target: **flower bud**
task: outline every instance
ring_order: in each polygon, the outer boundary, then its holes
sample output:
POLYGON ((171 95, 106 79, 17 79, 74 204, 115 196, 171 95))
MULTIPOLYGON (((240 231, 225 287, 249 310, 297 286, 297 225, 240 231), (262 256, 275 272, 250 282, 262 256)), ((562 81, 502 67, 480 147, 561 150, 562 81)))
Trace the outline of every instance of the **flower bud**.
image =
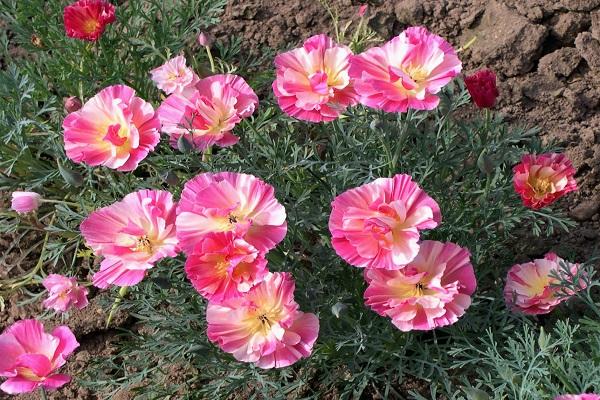
POLYGON ((64 104, 65 110, 69 113, 71 113, 77 111, 82 107, 82 103, 80 99, 74 96, 69 97, 64 99, 64 104))
POLYGON ((465 76, 464 81, 468 91, 477 107, 482 108, 492 108, 495 104, 499 94, 496 83, 496 76, 494 72, 487 69, 483 69, 470 76, 465 76))
POLYGON ((211 47, 213 43, 213 37, 209 33, 201 32, 200 32, 197 38, 198 43, 202 46, 207 47, 211 47))
POLYGON ((358 10, 358 16, 362 18, 365 14, 367 10, 368 6, 368 4, 364 3, 366 4, 361 4, 358 10))
POLYGON ((22 214, 34 211, 38 208, 41 197, 38 193, 32 192, 18 191, 12 192, 12 197, 11 208, 18 213, 22 214))

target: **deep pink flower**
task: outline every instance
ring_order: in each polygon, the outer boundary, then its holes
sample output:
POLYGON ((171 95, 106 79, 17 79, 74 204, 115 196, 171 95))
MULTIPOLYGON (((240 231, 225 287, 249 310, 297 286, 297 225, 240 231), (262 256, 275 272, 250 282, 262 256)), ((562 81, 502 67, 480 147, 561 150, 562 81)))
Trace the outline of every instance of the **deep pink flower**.
POLYGON ((440 98, 435 95, 461 71, 462 65, 451 45, 440 37, 431 33, 422 27, 411 27, 380 47, 374 47, 350 59, 349 75, 354 81, 354 87, 359 96, 359 101, 366 106, 390 112, 405 112, 409 109, 424 110, 431 110, 437 107, 440 98))
POLYGON ((20 214, 26 213, 34 211, 38 209, 41 198, 39 194, 34 192, 20 191, 12 192, 12 197, 11 208, 15 211, 20 214))
POLYGON ((57 389, 70 381, 70 376, 54 373, 65 364, 67 357, 80 345, 69 328, 65 326, 59 326, 50 333, 46 333, 42 323, 34 319, 18 321, 4 331, 0 337, 0 376, 9 378, 0 387, 2 391, 11 394, 31 392, 40 387, 50 390, 57 389))
POLYGON ((48 298, 43 301, 44 308, 53 309, 57 311, 65 312, 72 307, 79 309, 85 308, 88 304, 87 294, 88 296, 88 289, 79 285, 76 279, 57 274, 50 274, 41 282, 49 294, 48 298))
POLYGON ((201 244, 208 234, 220 232, 233 232, 236 236, 243 239, 263 253, 271 249, 283 239, 287 231, 286 214, 284 207, 274 198, 274 187, 251 175, 229 172, 201 174, 185 184, 177 211, 177 236, 182 250, 188 254, 200 251, 201 244))
POLYGON ((262 281, 268 272, 266 259, 257 249, 240 238, 236 238, 232 232, 221 232, 207 235, 198 248, 196 254, 188 256, 185 265, 185 270, 188 278, 196 290, 203 296, 213 302, 221 302, 228 299, 242 296, 242 293, 248 292, 254 285, 262 281))
POLYGON ((364 294, 367 305, 380 315, 390 317, 394 325, 403 331, 420 330, 429 330, 453 324, 463 315, 471 303, 471 296, 476 288, 476 281, 468 250, 452 243, 445 243, 434 241, 422 241, 417 257, 401 270, 388 270, 369 268, 365 271, 365 278, 369 285, 364 294))
POLYGON ((221 147, 230 146, 238 142, 239 138, 232 133, 233 128, 240 120, 249 116, 253 113, 258 104, 258 98, 252 89, 240 76, 228 74, 215 75, 199 80, 195 85, 195 90, 187 90, 183 93, 170 95, 157 110, 158 115, 162 124, 162 130, 169 135, 171 145, 176 149, 179 136, 184 135, 195 148, 203 150, 215 144, 221 147))
POLYGON ((131 286, 140 282, 144 277, 147 269, 151 269, 156 262, 166 257, 174 257, 178 252, 177 240, 175 230, 176 206, 169 192, 157 190, 142 190, 129 194, 122 200, 93 212, 81 223, 80 230, 87 244, 97 256, 104 256, 100 270, 93 275, 93 285, 103 289, 112 284, 119 286, 131 286))
POLYGON ((496 82, 496 74, 492 71, 488 69, 482 69, 469 76, 465 76, 464 81, 467 89, 474 103, 480 108, 492 108, 495 104, 499 94, 496 82))
POLYGON ((399 269, 414 259, 419 251, 419 230, 435 228, 442 220, 438 204, 412 180, 409 175, 399 174, 391 178, 380 178, 375 181, 347 191, 336 197, 332 203, 332 210, 329 221, 329 228, 332 235, 332 244, 337 254, 350 264, 360 268, 365 267, 391 269, 399 269))
POLYGON ((238 361, 251 362, 261 368, 279 368, 289 366, 301 358, 308 357, 318 336, 319 326, 319 319, 313 313, 304 313, 298 310, 298 304, 294 301, 293 294, 295 286, 293 279, 288 273, 269 273, 262 282, 251 289, 240 298, 229 299, 220 304, 210 302, 207 308, 207 333, 209 340, 216 344, 224 351, 232 354, 238 361))
POLYGON ((122 85, 114 85, 104 89, 85 103, 81 109, 68 115, 63 122, 65 149, 68 158, 76 162, 96 166, 101 165, 121 171, 133 171, 138 165, 158 143, 160 138, 159 129, 160 123, 152 106, 140 98, 135 96, 135 92, 132 88, 122 85))
POLYGON ((63 17, 65 30, 68 37, 90 41, 97 41, 104 31, 107 24, 115 22, 115 7, 109 2, 102 0, 79 0, 69 5, 64 8, 63 17))
POLYGON ((358 10, 358 13, 359 17, 363 17, 365 14, 367 10, 368 6, 368 4, 364 3, 366 4, 361 4, 358 10))
POLYGON ((570 298, 566 293, 560 293, 560 288, 553 286, 559 283, 558 279, 551 275, 561 275, 561 263, 566 264, 572 274, 576 275, 579 269, 579 264, 572 264, 560 258, 554 253, 551 252, 546 254, 543 259, 537 259, 531 262, 515 265, 508 271, 504 293, 504 297, 507 304, 511 309, 520 311, 526 314, 545 314, 550 312, 560 303, 570 298))
POLYGON ((162 90, 167 94, 176 93, 181 93, 186 90, 193 91, 195 84, 200 80, 190 68, 186 66, 186 60, 184 56, 178 56, 169 60, 161 66, 150 71, 151 77, 158 88, 162 90))
POLYGON ((534 209, 538 209, 547 206, 566 194, 573 191, 577 190, 577 183, 574 177, 576 171, 571 162, 565 155, 556 153, 548 153, 539 155, 531 154, 524 154, 520 163, 513 168, 513 182, 515 190, 521 197, 525 206, 534 209))
POLYGON ((357 99, 348 74, 349 64, 349 59, 353 52, 347 47, 336 43, 325 34, 314 36, 306 40, 302 47, 277 55, 274 62, 276 67, 276 79, 273 83, 272 87, 280 107, 286 113, 296 118, 312 122, 331 121, 337 118, 349 106, 357 103, 357 99))
POLYGON ((554 400, 600 400, 600 395, 591 393, 588 393, 584 394, 568 394, 556 396, 554 400))

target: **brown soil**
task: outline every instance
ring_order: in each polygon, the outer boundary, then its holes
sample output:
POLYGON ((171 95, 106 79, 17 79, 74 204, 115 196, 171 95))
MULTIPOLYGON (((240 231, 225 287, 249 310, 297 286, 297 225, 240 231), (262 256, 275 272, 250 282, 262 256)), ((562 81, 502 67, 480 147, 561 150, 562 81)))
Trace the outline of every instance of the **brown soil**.
MULTIPOLYGON (((580 190, 562 203, 580 225, 569 233, 555 236, 551 241, 544 239, 529 241, 521 251, 528 256, 538 256, 551 248, 576 255, 578 261, 585 260, 600 249, 600 0, 421 0, 371 1, 367 14, 369 26, 378 33, 383 42, 412 25, 424 25, 458 47, 477 35, 477 41, 461 55, 467 74, 482 67, 492 68, 498 74, 501 96, 497 109, 513 124, 542 127, 542 138, 564 147, 575 165, 580 190)), ((232 34, 242 35, 248 52, 259 51, 264 46, 276 49, 298 43, 310 35, 324 32, 333 34, 331 19, 318 0, 230 0, 222 22, 212 29, 217 38, 224 39, 232 34)), ((116 330, 104 330, 105 311, 99 304, 107 293, 92 296, 90 307, 70 314, 69 323, 82 345, 67 365, 65 372, 77 376, 91 359, 114 352, 112 344, 116 339, 116 330)), ((16 239, 14 235, 0 237, 2 253, 0 260, 0 279, 17 275, 30 269, 40 253, 25 256, 18 251, 5 252, 16 239)), ((15 321, 35 315, 42 310, 38 302, 25 306, 17 304, 22 297, 15 295, 6 299, 6 310, 0 314, 0 329, 15 321)), ((55 399, 96 399, 99 395, 71 384, 48 398, 55 399)), ((331 4, 339 13, 341 26, 355 18, 359 3, 348 0, 334 0, 331 4)), ((426 392, 419 381, 402 388, 426 392)), ((124 316, 118 316, 114 326, 121 326, 126 323, 124 316)), ((13 397, 17 399, 35 399, 37 394, 13 397)), ((60 325, 59 317, 49 321, 48 326, 60 325)), ((41 240, 38 234, 26 239, 31 243, 41 240)), ((123 391, 118 398, 126 399, 132 397, 123 391)), ((0 199, 1 209, 6 207, 6 198, 0 199)), ((379 398, 375 388, 373 398, 379 398)))

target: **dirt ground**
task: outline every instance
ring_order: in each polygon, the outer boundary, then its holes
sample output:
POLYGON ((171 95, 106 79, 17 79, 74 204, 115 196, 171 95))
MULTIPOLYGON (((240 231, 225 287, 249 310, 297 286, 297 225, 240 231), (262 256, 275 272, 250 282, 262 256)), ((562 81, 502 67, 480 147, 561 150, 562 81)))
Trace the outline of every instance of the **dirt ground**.
MULTIPOLYGON (((513 124, 541 127, 541 137, 565 148, 577 170, 578 192, 569 196, 562 204, 579 225, 569 233, 557 235, 551 239, 528 240, 525 247, 516 250, 529 257, 538 256, 551 249, 576 255, 578 261, 584 261, 600 248, 600 0, 404 0, 400 1, 370 1, 367 13, 369 26, 386 40, 399 33, 407 26, 421 25, 446 38, 458 48, 476 35, 477 41, 461 55, 466 74, 485 66, 497 71, 501 95, 497 109, 513 124)), ((233 33, 244 37, 244 47, 249 53, 263 45, 275 49, 301 42, 310 35, 324 32, 333 34, 331 20, 319 0, 230 0, 221 23, 211 29, 218 39, 224 39, 233 33)), ((64 372, 77 375, 92 358, 112 352, 116 333, 113 329, 105 330, 103 324, 105 317, 99 304, 102 294, 93 298, 89 307, 74 314, 69 322, 82 345, 64 372)), ((6 309, 0 316, 0 328, 20 319, 40 312, 39 305, 22 306, 15 297, 6 299, 6 309)), ((96 399, 96 394, 69 384, 64 390, 50 395, 49 399, 96 399)), ((359 3, 348 0, 336 0, 331 3, 339 11, 341 24, 355 18, 359 3)), ((0 271, 6 271, 6 266, 15 265, 22 255, 14 252, 9 255, 4 251, 0 261, 0 271)), ((15 237, 0 236, 0 248, 5 249, 15 237)), ((122 316, 114 325, 123 325, 128 323, 122 316)), ((37 395, 13 397, 17 399, 35 399, 37 395)), ((52 324, 61 324, 56 317, 52 324)))

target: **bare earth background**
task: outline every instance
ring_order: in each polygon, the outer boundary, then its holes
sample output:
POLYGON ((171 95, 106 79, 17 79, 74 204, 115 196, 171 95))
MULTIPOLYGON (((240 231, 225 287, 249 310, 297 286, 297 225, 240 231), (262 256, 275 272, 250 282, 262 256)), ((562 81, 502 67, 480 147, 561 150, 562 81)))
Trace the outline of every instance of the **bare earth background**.
MULTIPOLYGON (((524 259, 539 256, 551 249, 572 257, 573 261, 584 261, 600 248, 600 0, 404 0, 370 2, 367 13, 368 25, 386 40, 412 25, 423 25, 459 47, 477 35, 477 41, 461 55, 466 74, 485 66, 497 71, 501 95, 497 109, 512 123, 527 126, 539 126, 541 137, 565 148, 577 170, 578 192, 570 195, 561 204, 579 224, 570 233, 558 235, 550 239, 527 239, 515 252, 521 252, 524 259)), ((230 0, 221 24, 211 29, 218 39, 224 39, 231 34, 243 37, 244 47, 248 53, 267 47, 278 49, 301 43, 308 36, 324 32, 333 34, 331 19, 318 0, 230 0)), ((76 375, 94 358, 114 351, 113 343, 117 340, 117 329, 104 330, 105 311, 98 304, 105 295, 93 292, 90 307, 70 314, 69 323, 81 344, 79 351, 70 359, 64 372, 76 375)), ((29 269, 31 256, 22 254, 10 245, 17 239, 14 235, 3 235, 0 239, 0 279, 18 274, 29 269)), ((6 310, 0 316, 0 329, 19 319, 31 317, 42 311, 39 302, 25 306, 16 306, 20 296, 16 295, 6 301, 6 310)), ((97 399, 96 395, 75 385, 68 385, 59 392, 49 395, 50 399, 97 399)), ((331 3, 339 11, 341 24, 355 18, 359 3, 348 0, 336 0, 331 3)), ((135 330, 142 328, 120 315, 113 324, 135 330)), ((133 397, 126 391, 112 398, 127 399, 133 397)), ((38 395, 22 395, 14 399, 35 399, 38 395)), ((28 237, 20 240, 39 241, 42 237, 28 237)), ((2 195, 1 208, 7 207, 6 197, 2 195)), ((61 324, 59 316, 51 324, 61 324)))

